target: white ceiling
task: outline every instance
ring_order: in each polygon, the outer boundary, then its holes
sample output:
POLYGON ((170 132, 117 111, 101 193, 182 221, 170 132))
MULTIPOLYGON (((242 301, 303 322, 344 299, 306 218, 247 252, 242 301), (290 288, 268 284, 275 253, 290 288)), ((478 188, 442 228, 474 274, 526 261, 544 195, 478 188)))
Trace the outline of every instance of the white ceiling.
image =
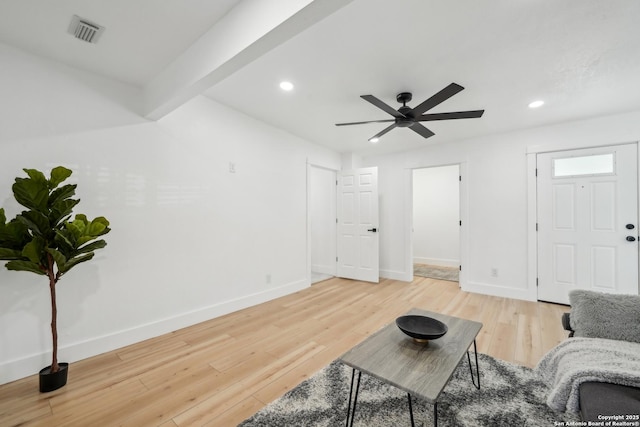
POLYGON ((123 82, 142 86, 154 77, 184 50, 236 5, 241 0, 33 0, 0 0, 0 41, 23 49, 35 54, 116 79, 123 82), (87 44, 76 39, 67 32, 73 14, 106 28, 97 45, 87 44))
MULTIPOLYGON (((208 97, 292 133, 341 152, 355 151, 364 155, 410 149, 472 137, 640 109, 640 0, 455 0, 356 0, 239 70, 205 92, 208 97), (426 124, 436 135, 426 140, 408 129, 394 129, 373 146, 367 139, 387 126, 383 123, 337 128, 333 123, 391 118, 358 96, 370 93, 397 109, 396 94, 405 90, 414 93, 413 107, 453 81, 467 88, 429 112, 486 109, 483 118, 434 122, 426 124), (297 85, 292 93, 281 92, 277 84, 285 78, 297 85), (547 104, 535 111, 528 108, 527 103, 542 98, 547 104)), ((219 20, 238 0, 109 0, 0 0, 0 19, 0 41, 82 68, 143 87, 182 51, 219 20), (65 33, 72 14, 86 17, 108 28, 97 45, 84 45, 65 33)))

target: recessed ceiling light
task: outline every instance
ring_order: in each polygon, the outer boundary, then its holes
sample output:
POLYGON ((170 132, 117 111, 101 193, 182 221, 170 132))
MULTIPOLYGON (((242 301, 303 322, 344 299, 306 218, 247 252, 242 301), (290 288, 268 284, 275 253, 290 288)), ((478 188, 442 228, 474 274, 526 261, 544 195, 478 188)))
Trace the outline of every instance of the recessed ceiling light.
POLYGON ((285 91, 289 91, 293 90, 294 86, 291 82, 287 81, 282 81, 279 86, 280 86, 281 89, 285 91))
POLYGON ((543 104, 544 106, 544 101, 540 100, 539 100, 531 102, 528 106, 530 108, 537 108, 542 106, 543 104))
POLYGON ((377 143, 379 140, 379 138, 377 138, 373 137, 375 138, 371 138, 370 137, 369 142, 373 143, 377 143))

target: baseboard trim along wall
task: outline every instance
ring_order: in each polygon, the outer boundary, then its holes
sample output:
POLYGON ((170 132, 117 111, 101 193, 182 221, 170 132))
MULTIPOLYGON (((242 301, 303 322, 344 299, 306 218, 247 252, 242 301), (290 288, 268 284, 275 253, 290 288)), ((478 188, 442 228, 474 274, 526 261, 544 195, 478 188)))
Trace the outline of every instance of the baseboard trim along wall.
POLYGON ((465 282, 461 287, 463 291, 494 296, 515 299, 530 301, 537 301, 537 293, 536 289, 514 288, 490 284, 475 282, 465 282))
POLYGON ((380 277, 389 279, 402 281, 409 282, 413 281, 413 273, 412 271, 408 273, 407 272, 388 270, 380 270, 379 273, 380 277))
POLYGON ((311 267, 311 271, 313 272, 330 275, 335 276, 336 274, 336 268, 335 264, 333 265, 328 265, 312 264, 311 267))
MULTIPOLYGON (((220 303, 182 314, 141 325, 125 330, 76 343, 68 344, 60 343, 58 359, 62 361, 72 363, 136 343, 218 317, 277 298, 302 290, 310 286, 308 279, 302 279, 285 285, 220 303)), ((0 364, 0 385, 36 374, 44 367, 50 365, 50 352, 32 355, 0 364)))

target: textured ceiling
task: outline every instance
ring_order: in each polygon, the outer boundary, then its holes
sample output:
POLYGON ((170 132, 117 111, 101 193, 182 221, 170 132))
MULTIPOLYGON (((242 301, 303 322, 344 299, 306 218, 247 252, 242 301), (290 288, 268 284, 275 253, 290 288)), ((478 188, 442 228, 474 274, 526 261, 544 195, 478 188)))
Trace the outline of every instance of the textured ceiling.
POLYGON ((631 110, 640 107, 640 2, 587 0, 549 1, 486 1, 464 0, 448 1, 403 0, 400 4, 386 0, 357 0, 233 75, 205 93, 213 99, 311 140, 343 152, 379 153, 409 149, 431 144, 631 110), (433 122, 427 125, 436 135, 426 140, 408 129, 395 129, 381 138, 375 148, 367 139, 386 127, 385 123, 336 128, 333 123, 383 119, 390 117, 358 96, 371 93, 397 109, 396 94, 403 91, 413 92, 414 100, 408 105, 415 106, 453 81, 467 88, 430 112, 486 109, 485 115, 479 119, 433 122), (282 93, 277 86, 278 81, 286 78, 297 84, 294 93, 282 93), (542 108, 531 110, 526 105, 537 98, 547 102, 542 108))

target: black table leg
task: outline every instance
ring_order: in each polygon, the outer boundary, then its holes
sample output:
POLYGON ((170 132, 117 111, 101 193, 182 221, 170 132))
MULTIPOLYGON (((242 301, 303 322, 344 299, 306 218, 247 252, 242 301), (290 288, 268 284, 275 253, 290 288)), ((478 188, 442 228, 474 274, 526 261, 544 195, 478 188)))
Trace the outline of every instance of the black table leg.
POLYGON ((355 369, 352 369, 352 374, 348 405, 348 409, 346 421, 346 427, 353 427, 354 420, 356 408, 357 399, 359 390, 361 375, 361 371, 358 371, 358 377, 356 386, 355 395, 353 399, 353 407, 351 407, 352 398, 353 392, 353 386, 355 375, 355 369))
POLYGON ((467 355, 472 382, 477 389, 480 389, 480 377, 478 359, 476 342, 475 338, 473 342, 474 348, 475 360, 476 370, 477 384, 476 382, 476 378, 474 378, 473 369, 471 362, 471 359, 468 351, 467 350, 467 355))
POLYGON ((412 401, 410 393, 407 393, 408 397, 409 408, 410 414, 411 426, 414 427, 415 427, 414 419, 413 414, 412 405, 412 401))
POLYGON ((437 427, 437 419, 438 421, 437 414, 437 402, 434 402, 434 427, 437 427))

